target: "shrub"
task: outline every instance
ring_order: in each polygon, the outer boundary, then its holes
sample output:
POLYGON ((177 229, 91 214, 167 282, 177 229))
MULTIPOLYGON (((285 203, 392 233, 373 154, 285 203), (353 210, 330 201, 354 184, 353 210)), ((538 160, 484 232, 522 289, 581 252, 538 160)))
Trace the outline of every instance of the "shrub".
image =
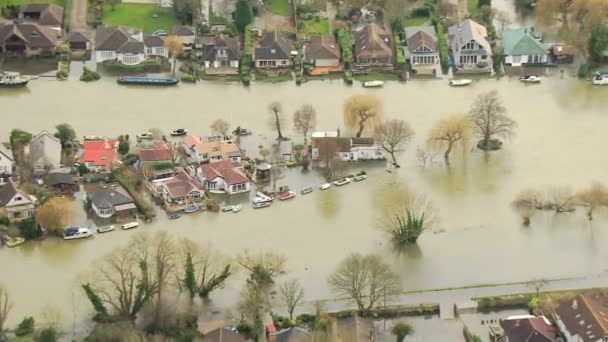
POLYGON ((580 78, 584 78, 588 77, 589 72, 589 68, 588 64, 581 64, 578 70, 578 77, 580 78))
POLYGON ((352 36, 349 28, 343 28, 337 31, 337 39, 342 51, 342 57, 345 71, 351 68, 352 58, 352 36))
POLYGON ((100 79, 100 75, 96 72, 87 68, 88 67, 84 67, 83 70, 82 74, 80 78, 80 81, 88 82, 93 81, 99 80, 100 79))
POLYGON ((23 220, 18 223, 18 228, 22 237, 26 239, 34 239, 39 237, 42 235, 42 231, 37 225, 34 219, 33 218, 29 218, 23 220))
POLYGON ((132 165, 136 163, 139 159, 139 157, 137 154, 131 153, 127 153, 123 158, 124 163, 127 165, 132 165))
POLYGON ((15 335, 20 336, 31 334, 34 332, 35 322, 34 318, 32 317, 25 317, 19 324, 17 328, 14 331, 15 335))
POLYGON ((58 341, 58 334, 57 332, 54 328, 50 327, 42 330, 40 332, 36 338, 33 340, 36 342, 54 342, 58 341))
POLYGON ((211 198, 208 198, 205 202, 205 203, 207 210, 214 212, 218 212, 220 209, 220 207, 218 203, 215 199, 211 198))
POLYGON ((401 39, 399 34, 395 34, 394 37, 394 47, 396 55, 396 68, 400 70, 401 69, 405 66, 406 62, 403 51, 401 39))
POLYGON ((66 80, 68 77, 69 65, 68 63, 64 61, 60 61, 58 64, 58 68, 56 74, 56 78, 59 80, 66 80))
POLYGON ((528 303, 528 310, 530 314, 534 314, 538 311, 540 304, 539 306, 539 302, 538 297, 532 297, 528 303))
POLYGON ((438 39, 440 56, 440 60, 443 71, 446 72, 448 68, 448 44, 444 30, 443 26, 439 20, 433 20, 436 30, 438 39))
POLYGON ((158 171, 159 170, 164 170, 172 168, 173 164, 170 162, 155 162, 152 166, 153 169, 158 171))
POLYGON ((124 156, 125 155, 129 152, 129 147, 130 149, 129 142, 126 140, 124 140, 119 143, 118 150, 119 153, 124 156))
POLYGON ((84 164, 79 164, 78 169, 79 174, 82 176, 89 173, 90 171, 86 165, 84 164))
POLYGON ((0 216, 0 225, 2 225, 6 226, 10 225, 10 221, 8 217, 6 216, 0 216))
POLYGON ((393 335, 395 335, 398 342, 402 342, 407 336, 412 334, 413 332, 413 328, 408 323, 402 322, 397 322, 393 327, 391 331, 393 335))
POLYGON ((411 16, 418 17, 427 17, 431 15, 431 8, 430 8, 426 5, 423 6, 415 8, 411 11, 411 16))
POLYGON ((181 76, 181 81, 190 83, 194 83, 197 81, 195 77, 191 74, 187 73, 182 73, 181 76))

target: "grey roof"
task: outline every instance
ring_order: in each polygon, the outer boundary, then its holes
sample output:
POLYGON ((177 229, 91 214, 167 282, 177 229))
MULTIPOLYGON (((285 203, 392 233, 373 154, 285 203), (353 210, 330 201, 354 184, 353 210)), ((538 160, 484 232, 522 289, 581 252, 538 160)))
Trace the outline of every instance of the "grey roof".
POLYGON ((245 342, 250 341, 239 333, 233 332, 225 328, 219 328, 214 330, 213 330, 204 335, 204 340, 210 342, 245 342))
POLYGON ((34 13, 38 15, 36 22, 41 25, 50 26, 61 26, 63 21, 64 11, 63 7, 53 4, 27 4, 22 6, 20 9, 19 17, 27 19, 26 15, 34 13))
POLYGON ((164 46, 164 38, 160 36, 156 36, 152 35, 154 36, 145 36, 144 39, 144 45, 147 47, 160 47, 164 46))
POLYGON ((116 52, 123 53, 129 53, 133 54, 142 53, 144 52, 144 43, 139 41, 133 40, 129 40, 124 44, 116 50, 116 52))
POLYGON ((390 46, 390 35, 383 29, 374 23, 370 23, 355 33, 354 37, 355 53, 354 52, 355 57, 382 57, 391 58, 393 54, 392 49, 390 46))
POLYGON ((177 26, 173 28, 172 33, 173 35, 184 36, 190 36, 195 35, 195 31, 193 27, 191 26, 177 26))
POLYGON ((92 193, 90 198, 92 203, 98 208, 111 208, 120 205, 129 203, 133 203, 133 200, 128 196, 117 191, 113 189, 107 188, 100 188, 92 193))
POLYGON ((71 32, 66 40, 69 43, 83 43, 91 41, 82 33, 80 32, 71 32))
POLYGON ((2 207, 6 205, 9 201, 11 201, 16 194, 20 194, 23 198, 29 201, 29 196, 25 193, 16 187, 16 185, 12 182, 14 181, 9 180, 7 184, 6 184, 1 188, 0 189, 0 207, 2 207))
POLYGON ((4 156, 12 161, 14 160, 13 157, 12 151, 5 146, 4 144, 0 143, 0 154, 4 155, 4 156))
POLYGON ((56 46, 57 38, 57 32, 50 28, 33 23, 24 23, 18 24, 10 23, 8 24, 0 25, 0 44, 4 44, 10 37, 15 36, 24 41, 32 48, 47 48, 56 46))
POLYGON ((260 43, 260 47, 255 49, 254 56, 256 60, 263 59, 268 60, 289 59, 291 55, 292 44, 279 32, 275 28, 275 30, 265 35, 260 43))
POLYGON ((313 342, 313 335, 306 330, 296 327, 292 327, 294 328, 285 329, 278 332, 274 335, 276 337, 275 342, 313 342))
POLYGON ((126 53, 142 53, 144 48, 142 43, 131 37, 129 30, 133 30, 132 34, 139 33, 136 30, 122 27, 99 27, 96 32, 95 45, 95 49, 98 50, 114 51, 126 53))
POLYGON ((66 184, 72 185, 76 184, 72 175, 71 174, 63 173, 50 173, 48 176, 47 180, 47 184, 51 186, 66 184))
POLYGON ((489 55, 493 54, 490 44, 487 38, 488 36, 486 28, 483 26, 470 19, 467 19, 449 27, 448 30, 448 38, 452 49, 461 49, 464 45, 473 40, 480 44, 489 55))
POLYGON ((337 44, 335 40, 332 36, 312 36, 310 39, 310 43, 306 45, 305 50, 305 55, 307 59, 340 59, 340 52, 337 44))
POLYGON ((227 50, 228 60, 240 60, 240 53, 238 43, 236 39, 223 35, 218 35, 210 39, 204 40, 202 52, 202 59, 206 61, 215 61, 217 56, 217 50, 227 50))

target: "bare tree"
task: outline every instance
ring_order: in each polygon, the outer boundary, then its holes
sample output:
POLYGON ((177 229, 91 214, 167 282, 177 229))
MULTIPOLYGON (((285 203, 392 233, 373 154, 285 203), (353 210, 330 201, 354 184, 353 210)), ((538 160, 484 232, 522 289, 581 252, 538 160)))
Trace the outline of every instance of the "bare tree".
POLYGON ((459 144, 462 148, 464 154, 469 146, 472 130, 471 122, 468 117, 463 115, 454 115, 440 120, 436 125, 431 128, 427 141, 428 146, 432 149, 443 152, 445 161, 449 166, 450 162, 449 157, 454 148, 459 144))
POLYGON ((283 303, 288 311, 290 320, 293 320, 293 315, 296 307, 301 303, 304 298, 304 291, 298 280, 293 278, 284 282, 280 285, 279 290, 283 303))
POLYGON ((586 208, 588 220, 590 221, 593 220, 593 211, 597 208, 608 204, 608 189, 602 183, 598 182, 593 182, 589 187, 581 191, 577 194, 577 198, 579 202, 582 206, 586 208))
POLYGON ((166 38, 164 42, 164 45, 167 50, 169 57, 172 58, 172 73, 175 77, 176 63, 177 57, 183 53, 184 49, 183 44, 180 38, 173 35, 166 38))
POLYGON ((339 153, 341 144, 346 143, 349 138, 341 138, 335 139, 329 138, 319 139, 318 150, 318 156, 317 160, 320 166, 324 168, 326 178, 330 179, 334 178, 342 172, 346 168, 346 163, 340 158, 339 153))
POLYGON ((391 270, 389 266, 377 255, 363 255, 355 253, 349 256, 341 262, 336 271, 330 276, 328 281, 330 286, 336 295, 340 297, 347 297, 351 299, 356 303, 359 310, 363 315, 368 315, 373 307, 383 298, 391 299, 389 297, 399 294, 401 290, 400 280, 397 274, 391 270))
POLYGON ((276 130, 277 134, 277 140, 281 141, 286 139, 285 138, 282 133, 282 128, 285 120, 282 111, 282 105, 278 102, 274 101, 269 105, 269 109, 271 116, 269 121, 269 125, 271 129, 276 130))
POLYGON ((376 128, 374 138, 376 143, 387 153, 391 156, 394 166, 398 168, 399 166, 395 155, 402 151, 412 138, 414 133, 409 124, 403 120, 394 119, 380 124, 376 128))
POLYGON ((470 110, 471 119, 476 133, 483 139, 476 145, 483 150, 490 150, 499 149, 502 143, 493 137, 507 138, 513 135, 516 124, 514 120, 507 116, 507 111, 498 96, 497 90, 489 92, 480 94, 476 99, 470 110))
POLYGON ((285 176, 283 160, 281 154, 280 146, 275 146, 272 151, 271 160, 271 164, 272 166, 270 170, 270 175, 274 192, 276 192, 277 182, 285 176))
POLYGON ((221 119, 217 119, 210 125, 210 129, 214 132, 218 133, 222 135, 224 140, 228 139, 227 138, 227 133, 228 133, 230 129, 230 124, 225 120, 221 119))
POLYGON ((374 129, 374 126, 378 124, 381 120, 382 114, 382 103, 380 99, 373 95, 355 95, 350 97, 345 101, 344 108, 344 121, 346 126, 352 128, 357 129, 356 137, 360 137, 365 129, 368 128, 374 129))
POLYGON ((296 131, 303 134, 304 138, 304 145, 307 146, 307 139, 308 133, 316 127, 316 111, 313 106, 309 104, 305 104, 298 109, 294 114, 293 119, 293 124, 296 131))
MULTIPOLYGON (((165 307, 163 301, 163 297, 165 294, 165 289, 168 287, 171 276, 175 271, 176 263, 176 250, 174 242, 170 236, 165 230, 157 233, 148 241, 143 240, 142 251, 145 255, 151 253, 154 276, 156 284, 156 297, 153 303, 154 321, 156 329, 163 328, 166 321, 165 307)), ((141 258, 145 260, 144 254, 141 258)))
POLYGON ((61 234, 65 228, 67 228, 74 218, 75 217, 75 213, 73 205, 70 200, 66 198, 57 197, 49 200, 42 205, 36 212, 36 221, 49 232, 57 234, 61 234))
POLYGON ((529 226, 531 217, 533 216, 536 211, 537 207, 539 207, 541 202, 540 195, 537 191, 533 190, 525 190, 518 194, 518 195, 512 204, 514 208, 522 218, 524 226, 529 226))
POLYGON ((391 203, 383 209, 383 213, 379 221, 378 227, 383 231, 389 234, 395 247, 401 248, 407 245, 416 243, 421 234, 425 231, 432 228, 436 224, 435 209, 432 204, 425 196, 406 189, 395 189, 396 193, 392 198, 391 203))
POLYGON ((172 167, 174 167, 177 165, 180 158, 180 150, 179 145, 175 142, 171 141, 167 141, 166 143, 165 141, 165 145, 169 154, 170 160, 172 167))
POLYGON ((4 326, 7 320, 9 315, 12 308, 12 305, 7 289, 0 285, 0 338, 4 338, 4 326))
POLYGON ((558 213, 564 213, 571 212, 575 210, 576 202, 576 197, 572 189, 568 187, 560 186, 550 187, 547 191, 547 200, 548 206, 553 208, 558 213))

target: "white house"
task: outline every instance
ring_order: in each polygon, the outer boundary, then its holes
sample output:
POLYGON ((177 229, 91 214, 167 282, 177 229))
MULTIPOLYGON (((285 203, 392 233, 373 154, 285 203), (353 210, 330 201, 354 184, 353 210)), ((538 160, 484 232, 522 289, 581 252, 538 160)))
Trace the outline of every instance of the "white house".
POLYGON ((35 212, 35 205, 36 199, 17 188, 13 182, 9 180, 4 186, 0 188, 0 212, 1 212, 12 221, 20 221, 20 220, 33 217, 35 212))
POLYGON ((194 163, 198 163, 198 164, 210 162, 211 163, 227 160, 238 163, 243 159, 238 145, 229 140, 224 141, 220 140, 212 140, 204 141, 198 137, 189 135, 183 140, 182 145, 190 160, 194 163))
POLYGON ((231 68, 236 72, 238 72, 239 62, 241 56, 237 40, 233 38, 221 34, 204 40, 203 39, 202 48, 202 55, 201 57, 204 62, 205 69, 231 68))
POLYGON ((14 161, 13 156, 11 151, 2 144, 0 144, 0 186, 1 186, 8 182, 12 174, 14 166, 14 161))
POLYGON ((455 73, 491 73, 493 64, 492 59, 493 55, 486 28, 470 19, 466 19, 448 28, 448 37, 449 45, 455 68, 455 73))
POLYGON ((404 38, 405 45, 403 48, 405 59, 410 62, 410 64, 415 72, 419 74, 424 73, 432 73, 440 62, 438 44, 438 40, 434 26, 413 26, 411 27, 406 27, 404 33, 404 38))
POLYGON ((505 56, 505 64, 513 66, 532 65, 545 65, 549 60, 549 50, 541 43, 542 35, 538 32, 534 31, 534 29, 522 28, 512 29, 503 31, 503 44, 505 56))
POLYGON ((608 316, 608 309, 606 305, 608 302, 608 298, 600 291, 590 290, 586 292, 578 295, 573 299, 562 301, 555 310, 555 320, 558 327, 565 337, 567 342, 604 342, 608 341, 608 325, 606 321, 608 316))
POLYGON ((143 35, 141 31, 132 28, 118 27, 106 27, 102 26, 97 28, 95 38, 95 60, 98 64, 108 60, 114 60, 126 65, 135 65, 145 61, 145 50, 143 40, 143 35))
POLYGON ((50 133, 46 131, 43 131, 33 137, 28 146, 28 155, 33 167, 34 173, 38 175, 47 173, 50 170, 61 167, 61 144, 60 140, 50 133))
POLYGON ((313 132, 311 142, 312 145, 311 156, 313 160, 323 160, 330 157, 326 154, 333 151, 338 157, 344 161, 382 160, 386 158, 384 151, 379 145, 375 144, 373 138, 356 138, 340 137, 338 132, 313 132))
POLYGON ((202 165, 197 171, 197 176, 203 184, 204 188, 211 192, 217 192, 226 193, 230 195, 240 193, 250 192, 250 184, 249 180, 241 170, 240 166, 236 166, 232 161, 227 160, 214 163, 206 164, 202 165))
POLYGON ((168 58, 168 51, 164 44, 164 38, 161 36, 145 36, 144 39, 145 54, 146 58, 155 57, 161 57, 168 58))

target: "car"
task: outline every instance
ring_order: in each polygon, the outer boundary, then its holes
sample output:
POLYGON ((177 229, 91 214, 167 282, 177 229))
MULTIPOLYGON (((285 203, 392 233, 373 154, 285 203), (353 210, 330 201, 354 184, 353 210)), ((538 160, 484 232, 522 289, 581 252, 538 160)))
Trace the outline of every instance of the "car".
POLYGON ((167 36, 167 34, 165 30, 157 30, 152 33, 153 36, 167 36))

